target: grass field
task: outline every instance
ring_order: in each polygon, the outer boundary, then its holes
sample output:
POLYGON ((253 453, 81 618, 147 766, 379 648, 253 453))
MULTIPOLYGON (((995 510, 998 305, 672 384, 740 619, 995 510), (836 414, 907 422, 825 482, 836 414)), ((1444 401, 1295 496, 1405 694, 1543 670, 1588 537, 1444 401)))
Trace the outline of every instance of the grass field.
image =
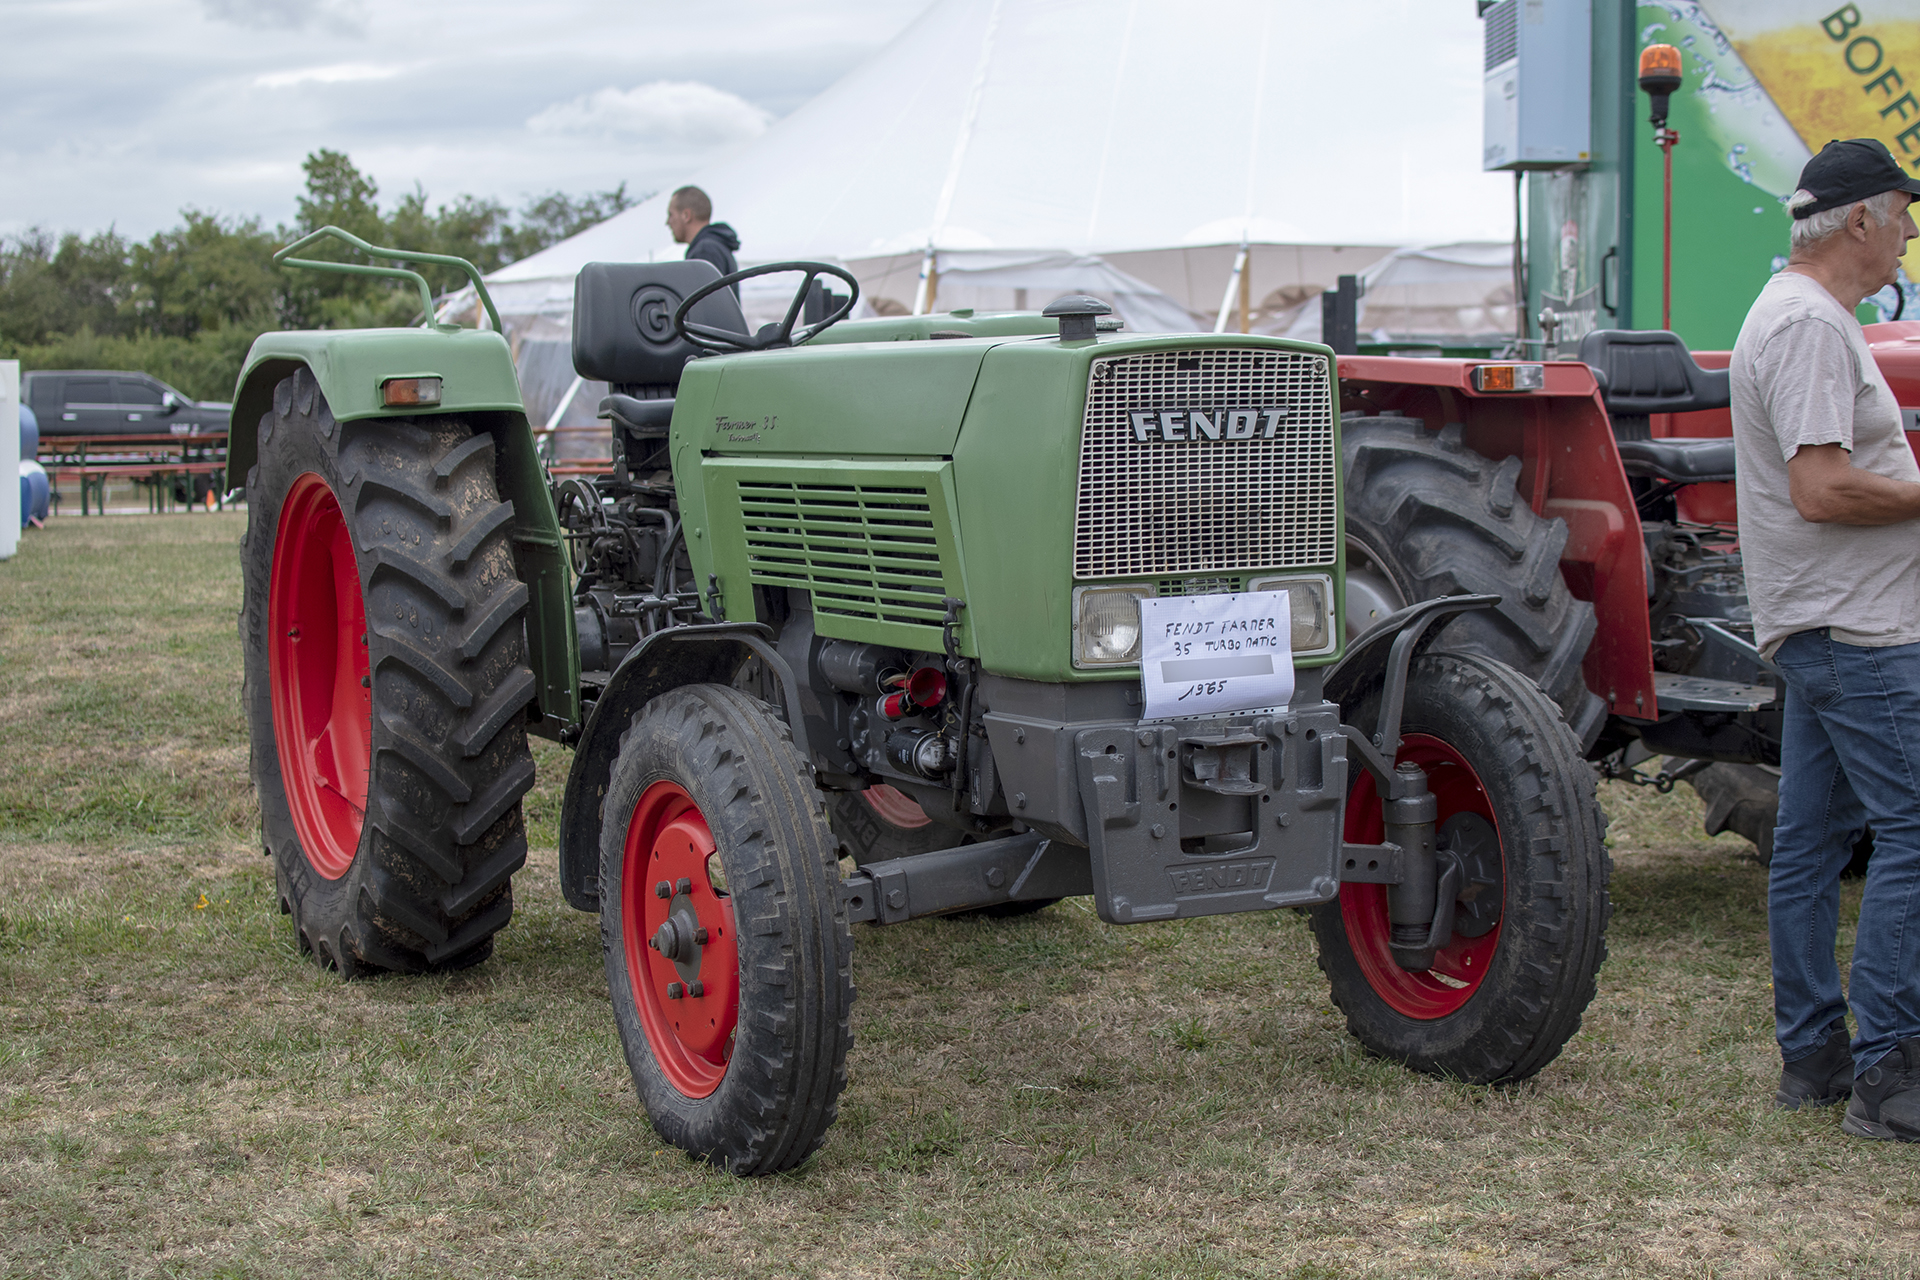
POLYGON ((1905 1276, 1920 1271, 1920 1189, 1914 1149, 1844 1138, 1835 1112, 1776 1114, 1761 871, 1742 840, 1699 836, 1693 799, 1608 787, 1616 912, 1598 999, 1566 1052, 1534 1080, 1513 1088, 1464 1088, 1366 1058, 1329 1005, 1304 919, 1290 913, 1121 929, 1073 901, 1022 922, 932 922, 857 932, 855 1042, 840 1122, 809 1166, 781 1179, 739 1182, 661 1146, 634 1101, 607 1005, 595 921, 561 902, 552 847, 565 752, 537 747, 543 782, 529 804, 535 854, 515 887, 519 912, 490 963, 458 976, 342 983, 298 955, 258 846, 239 703, 237 543, 244 515, 57 519, 0 572, 0 1276, 657 1276, 708 1279, 771 1276, 1905 1276))

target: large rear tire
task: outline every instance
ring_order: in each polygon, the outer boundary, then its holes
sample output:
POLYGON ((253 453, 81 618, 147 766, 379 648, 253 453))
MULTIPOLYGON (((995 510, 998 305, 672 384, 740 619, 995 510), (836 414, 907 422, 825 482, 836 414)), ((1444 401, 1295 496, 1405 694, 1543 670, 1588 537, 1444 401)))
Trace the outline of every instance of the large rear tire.
MULTIPOLYGON (((1479 1084, 1525 1079, 1549 1063, 1573 1034, 1595 993, 1597 971, 1604 958, 1610 866, 1592 772, 1557 710, 1529 679, 1496 663, 1462 655, 1427 654, 1414 664, 1405 703, 1401 760, 1420 763, 1437 798, 1440 845, 1460 856, 1465 868, 1453 941, 1436 954, 1431 972, 1403 970, 1391 955, 1385 886, 1351 883, 1311 914, 1323 970, 1351 1031, 1369 1050, 1422 1071, 1479 1084)), ((1374 844, 1383 838, 1381 807, 1371 776, 1352 765, 1344 839, 1374 844)), ((1371 724, 1377 716, 1378 692, 1343 713, 1348 723, 1371 724)))
POLYGON ((247 479, 249 526, 243 542, 245 700, 265 849, 274 861, 281 907, 292 916, 301 948, 346 976, 465 967, 485 959, 512 912, 510 879, 527 855, 520 800, 535 776, 522 719, 535 687, 524 656, 525 587, 517 580, 508 542, 511 508, 496 497, 492 440, 454 417, 336 423, 311 373, 303 368, 276 386, 272 409, 258 422, 259 462, 247 479))
POLYGON ((820 794, 785 725, 763 703, 738 690, 711 684, 676 689, 650 702, 624 734, 604 803, 600 869, 602 942, 615 1019, 638 1095, 664 1141, 740 1175, 776 1173, 797 1166, 818 1148, 836 1115, 850 1039, 851 939, 833 839, 820 794))
POLYGON ((1586 687, 1582 664, 1597 627, 1592 604, 1573 598, 1558 568, 1568 535, 1564 520, 1539 518, 1517 494, 1520 459, 1491 460, 1464 446, 1458 425, 1432 432, 1416 419, 1381 416, 1349 419, 1342 426, 1348 556, 1347 591, 1349 626, 1356 634, 1395 608, 1444 595, 1488 593, 1503 597, 1497 607, 1460 613, 1438 633, 1434 649, 1484 655, 1532 677, 1556 704, 1585 751, 1596 740, 1606 718, 1606 703, 1586 687))

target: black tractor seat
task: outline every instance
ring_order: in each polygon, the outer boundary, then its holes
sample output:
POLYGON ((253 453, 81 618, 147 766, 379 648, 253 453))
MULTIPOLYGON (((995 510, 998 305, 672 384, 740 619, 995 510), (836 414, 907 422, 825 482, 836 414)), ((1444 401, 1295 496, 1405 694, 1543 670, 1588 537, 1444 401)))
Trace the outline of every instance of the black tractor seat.
MULTIPOLYGON (((617 392, 607 396, 600 402, 596 416, 609 418, 630 433, 637 436, 665 436, 670 426, 675 401, 670 394, 665 398, 643 398, 617 392)), ((662 388, 670 393, 673 388, 662 388)))
MULTIPOLYGON (((670 397, 685 364, 701 352, 678 336, 671 317, 685 299, 720 276, 709 262, 695 260, 658 263, 589 263, 576 277, 571 341, 574 370, 583 378, 610 384, 664 388, 670 397)), ((689 321, 743 335, 749 330, 737 298, 729 290, 719 290, 690 310, 689 321)))
MULTIPOLYGON (((575 283, 572 341, 573 365, 580 378, 608 383, 609 393, 599 404, 597 416, 612 420, 616 464, 654 457, 669 430, 677 386, 686 363, 701 353, 675 331, 672 317, 684 300, 720 276, 709 262, 694 260, 659 263, 590 263, 581 269, 575 283)), ((689 321, 744 335, 749 329, 735 293, 723 289, 704 297, 689 313, 689 321)))
POLYGON ((1730 438, 1702 437, 1652 438, 1650 415, 1695 412, 1727 408, 1731 398, 1729 371, 1701 369, 1678 335, 1668 331, 1596 330, 1582 337, 1578 357, 1592 369, 1607 410, 1626 474, 1642 482, 1633 486, 1643 518, 1668 510, 1675 490, 1689 484, 1732 481, 1735 476, 1734 448, 1730 438))
POLYGON ((1730 404, 1730 371, 1701 369, 1677 334, 1667 331, 1596 330, 1582 337, 1578 358, 1593 369, 1609 414, 1616 419, 1644 419, 1651 414, 1682 413, 1725 408, 1730 404))
POLYGON ((1619 440, 1618 447, 1624 471, 1630 476, 1666 481, 1674 485, 1732 481, 1735 477, 1735 454, 1733 440, 1727 437, 1674 437, 1661 439, 1619 440))

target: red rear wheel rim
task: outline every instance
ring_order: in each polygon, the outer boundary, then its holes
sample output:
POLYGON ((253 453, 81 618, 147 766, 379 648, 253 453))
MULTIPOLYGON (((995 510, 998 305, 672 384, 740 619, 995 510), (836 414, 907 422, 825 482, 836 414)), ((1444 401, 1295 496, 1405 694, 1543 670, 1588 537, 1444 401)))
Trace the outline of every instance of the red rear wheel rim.
POLYGON ((720 1085, 733 1051, 739 1011, 740 983, 734 912, 708 824, 689 794, 676 783, 660 780, 647 787, 635 805, 625 839, 621 882, 623 942, 630 984, 648 1042, 668 1082, 684 1096, 704 1099, 720 1085), (696 922, 706 939, 678 962, 649 945, 672 916, 680 930, 696 922))
POLYGON ((909 796, 886 784, 875 784, 858 793, 879 818, 897 828, 916 829, 930 825, 931 821, 919 804, 909 796))
MULTIPOLYGON (((1386 886, 1354 883, 1343 886, 1339 899, 1345 931, 1355 959, 1371 987, 1394 1011, 1413 1019, 1436 1020, 1456 1012, 1472 998, 1485 977, 1497 948, 1503 922, 1476 939, 1456 935, 1450 945, 1436 953, 1430 973, 1403 970, 1392 957, 1386 886)), ((1499 830, 1489 798, 1477 775, 1461 754, 1439 739, 1424 734, 1406 734, 1396 762, 1414 762, 1427 772, 1429 785, 1438 802, 1437 826, 1463 811, 1477 814, 1499 830)), ((1379 797, 1371 774, 1363 772, 1349 795, 1344 838, 1353 843, 1377 843, 1385 839, 1379 797)), ((1504 844, 1502 840, 1502 881, 1504 885, 1504 844)))
POLYGON ((322 477, 309 471, 295 479, 279 515, 268 596, 268 666, 275 742, 295 833, 310 864, 324 878, 337 879, 348 871, 360 844, 368 793, 371 756, 371 698, 364 603, 353 544, 336 498, 322 477))

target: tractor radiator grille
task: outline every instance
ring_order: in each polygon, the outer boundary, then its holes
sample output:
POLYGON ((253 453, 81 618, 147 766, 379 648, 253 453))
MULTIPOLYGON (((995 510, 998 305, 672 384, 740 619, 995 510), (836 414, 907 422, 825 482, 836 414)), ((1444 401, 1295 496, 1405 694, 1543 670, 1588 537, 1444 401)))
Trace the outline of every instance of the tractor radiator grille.
POLYGON ((1239 348, 1177 349, 1097 360, 1091 374, 1081 441, 1074 574, 1080 579, 1161 575, 1215 575, 1250 569, 1280 569, 1327 565, 1335 561, 1339 544, 1334 407, 1326 358, 1315 354, 1239 348))
POLYGON ((810 591, 815 613, 882 622, 938 626, 943 617, 944 581, 932 507, 924 487, 883 487, 740 479, 737 486, 751 580, 756 584, 794 587, 810 591))

